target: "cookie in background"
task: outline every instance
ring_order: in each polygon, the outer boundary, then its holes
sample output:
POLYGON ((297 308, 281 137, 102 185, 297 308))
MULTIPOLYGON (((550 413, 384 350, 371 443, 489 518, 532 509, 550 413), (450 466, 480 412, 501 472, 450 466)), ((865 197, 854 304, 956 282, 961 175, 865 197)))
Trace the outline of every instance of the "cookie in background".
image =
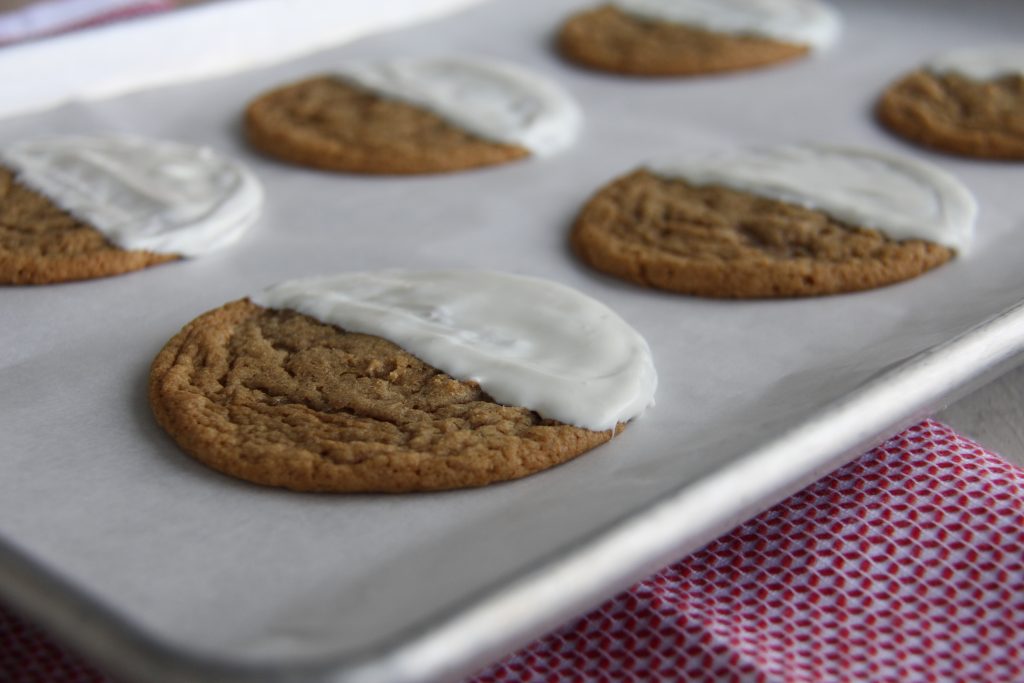
POLYGON ((879 100, 876 111, 879 120, 894 133, 917 144, 943 151, 970 157, 1009 160, 1024 160, 1024 44, 961 49, 950 52, 933 59, 890 85, 879 100))
POLYGON ((613 0, 608 3, 573 15, 562 26, 557 39, 558 49, 566 59, 582 66, 598 70, 636 76, 690 76, 762 67, 788 61, 828 47, 837 39, 840 29, 840 16, 827 5, 816 0, 613 0))

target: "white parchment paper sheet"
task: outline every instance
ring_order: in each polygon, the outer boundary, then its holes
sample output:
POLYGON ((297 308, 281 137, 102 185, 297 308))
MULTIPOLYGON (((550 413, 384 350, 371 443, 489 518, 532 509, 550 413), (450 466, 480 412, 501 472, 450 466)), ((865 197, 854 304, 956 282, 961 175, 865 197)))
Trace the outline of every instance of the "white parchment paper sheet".
POLYGON ((850 1, 837 4, 845 18, 841 44, 823 55, 774 68, 707 78, 634 80, 581 71, 561 62, 550 48, 553 31, 563 15, 586 4, 572 0, 494 0, 454 16, 264 69, 97 102, 80 103, 0 122, 0 144, 43 134, 125 131, 211 145, 246 160, 266 185, 268 200, 263 218, 237 246, 216 255, 115 278, 56 286, 3 288, 0 301, 0 536, 173 647, 243 659, 292 659, 354 652, 380 642, 584 537, 662 493, 723 465, 893 363, 956 334, 1019 300, 1024 293, 1023 166, 949 158, 910 147, 877 128, 870 116, 874 98, 891 79, 946 48, 1020 39, 1024 4, 993 0, 850 1), (547 473, 483 490, 404 496, 301 495, 251 486, 216 474, 186 457, 154 423, 145 400, 148 365, 163 343, 197 314, 284 278, 380 267, 478 267, 542 276, 576 287, 609 304, 649 339, 660 374, 657 406, 606 447, 547 473), (729 145, 809 140, 869 146, 926 158, 960 177, 977 195, 981 209, 974 253, 911 282, 863 294, 773 303, 708 301, 645 290, 601 276, 577 264, 567 249, 567 230, 578 207, 597 187, 654 155, 691 153, 729 145), (239 121, 242 104, 263 90, 350 60, 453 52, 511 59, 557 79, 580 101, 588 118, 579 144, 559 156, 464 174, 414 178, 362 178, 293 168, 255 155, 240 140, 239 121))

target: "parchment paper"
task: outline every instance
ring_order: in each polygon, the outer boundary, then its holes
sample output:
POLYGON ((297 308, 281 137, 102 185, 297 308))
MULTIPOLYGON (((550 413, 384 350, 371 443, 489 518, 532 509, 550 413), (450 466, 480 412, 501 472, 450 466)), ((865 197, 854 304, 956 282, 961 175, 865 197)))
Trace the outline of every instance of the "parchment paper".
POLYGON ((171 647, 242 660, 292 661, 361 651, 558 551, 665 492, 720 467, 890 365, 956 334, 1019 300, 1024 292, 1022 165, 964 160, 918 150, 876 128, 870 113, 875 97, 891 79, 946 48, 1020 40, 1024 5, 1000 0, 855 1, 836 3, 845 18, 841 43, 824 55, 774 68, 706 78, 634 80, 578 70, 559 61, 550 46, 560 18, 587 3, 570 0, 495 0, 448 18, 364 40, 273 67, 0 121, 0 144, 41 134, 124 131, 211 145, 248 161, 268 190, 264 216, 239 245, 215 255, 114 278, 55 286, 3 288, 0 303, 0 536, 171 647), (550 472, 486 489, 426 495, 380 496, 301 495, 239 483, 193 462, 154 424, 146 400, 147 367, 164 342, 192 317, 284 278, 380 267, 477 267, 543 276, 575 287, 609 304, 649 339, 660 375, 657 405, 610 444, 550 472), (909 283, 854 295, 778 302, 721 302, 654 292, 606 278, 577 264, 567 248, 567 230, 578 207, 596 188, 650 157, 740 144, 819 141, 868 146, 925 158, 958 176, 976 193, 981 209, 973 253, 909 283), (478 54, 514 60, 559 80, 583 105, 587 125, 576 147, 558 156, 475 172, 420 178, 363 178, 310 171, 269 161, 246 150, 238 131, 243 103, 268 87, 331 68, 347 59, 442 54, 478 54))

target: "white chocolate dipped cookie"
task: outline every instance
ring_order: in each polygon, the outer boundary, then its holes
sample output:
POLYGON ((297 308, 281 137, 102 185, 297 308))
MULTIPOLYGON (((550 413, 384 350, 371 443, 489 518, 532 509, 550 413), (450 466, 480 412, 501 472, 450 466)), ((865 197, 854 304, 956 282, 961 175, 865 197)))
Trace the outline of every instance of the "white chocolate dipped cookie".
POLYGON ((0 150, 0 181, 4 196, 0 201, 0 279, 12 284, 56 282, 118 274, 174 259, 200 256, 234 243, 257 218, 262 204, 262 189, 253 175, 243 166, 206 147, 121 135, 59 137, 21 142, 0 150))
POLYGON ((320 76, 270 91, 251 102, 246 113, 246 133, 251 144, 261 151, 284 160, 323 169, 364 173, 423 173, 452 171, 507 162, 529 156, 544 156, 561 151, 573 143, 581 125, 581 111, 568 94, 552 81, 514 65, 490 60, 463 58, 434 58, 347 65, 333 74, 320 76))
POLYGON ((290 281, 205 314, 186 326, 158 355, 151 372, 150 401, 159 423, 193 456, 216 469, 254 482, 302 490, 341 491, 411 491, 475 486, 518 477, 558 464, 602 443, 652 404, 657 380, 650 352, 642 337, 610 309, 577 291, 549 281, 484 271, 381 271, 290 281))
POLYGON ((977 210, 973 196, 959 181, 936 167, 912 159, 865 150, 815 145, 797 145, 741 149, 701 158, 654 161, 600 190, 584 207, 573 228, 572 243, 580 257, 595 268, 641 284, 684 293, 716 297, 780 297, 830 294, 874 288, 914 277, 969 249, 977 210))
POLYGON ((785 61, 828 47, 836 41, 840 30, 839 14, 819 0, 614 0, 607 4, 575 14, 562 25, 558 41, 560 51, 569 60, 586 67, 629 75, 668 76, 698 75, 758 67, 785 61))
POLYGON ((889 129, 901 137, 927 147, 971 157, 1008 160, 1024 160, 1024 44, 959 49, 931 59, 920 68, 902 77, 887 88, 877 106, 878 119, 889 129))

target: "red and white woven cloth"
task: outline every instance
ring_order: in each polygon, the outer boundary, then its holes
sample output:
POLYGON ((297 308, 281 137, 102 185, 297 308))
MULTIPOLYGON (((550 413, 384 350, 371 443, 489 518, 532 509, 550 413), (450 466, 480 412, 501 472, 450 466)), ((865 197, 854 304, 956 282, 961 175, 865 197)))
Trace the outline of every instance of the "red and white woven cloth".
POLYGON ((172 0, 42 0, 8 12, 0 13, 0 46, 61 33, 81 28, 171 9, 178 4, 172 0))
MULTIPOLYGON (((937 422, 925 421, 591 612, 476 675, 472 683, 551 681, 988 681, 1024 681, 1024 472, 937 422)), ((48 640, 42 633, 0 610, 0 681, 11 683, 106 683, 106 678, 48 640)))

